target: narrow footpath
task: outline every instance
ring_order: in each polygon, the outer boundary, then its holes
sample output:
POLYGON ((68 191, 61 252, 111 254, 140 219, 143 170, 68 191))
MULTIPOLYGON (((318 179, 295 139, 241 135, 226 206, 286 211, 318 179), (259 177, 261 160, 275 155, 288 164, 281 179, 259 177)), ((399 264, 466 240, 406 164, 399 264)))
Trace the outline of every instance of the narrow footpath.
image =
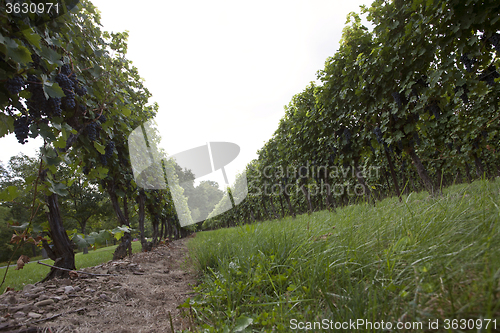
POLYGON ((0 332, 79 332, 83 333, 108 332, 132 333, 139 332, 171 332, 170 316, 175 331, 190 328, 190 321, 177 307, 194 294, 191 286, 196 284, 195 275, 186 263, 187 253, 186 243, 190 240, 185 238, 171 242, 167 245, 163 245, 150 252, 138 253, 119 261, 112 261, 82 270, 86 272, 96 274, 113 274, 113 276, 90 276, 82 273, 70 279, 55 279, 42 284, 28 285, 20 292, 9 291, 0 296, 0 332))

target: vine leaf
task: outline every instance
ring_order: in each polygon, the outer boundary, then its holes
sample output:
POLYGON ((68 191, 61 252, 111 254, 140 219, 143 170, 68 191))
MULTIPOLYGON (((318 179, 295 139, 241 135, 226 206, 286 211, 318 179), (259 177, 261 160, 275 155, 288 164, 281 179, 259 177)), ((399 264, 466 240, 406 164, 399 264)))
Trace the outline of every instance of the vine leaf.
POLYGON ((58 83, 54 83, 46 81, 45 81, 43 85, 44 95, 45 93, 46 98, 50 97, 55 98, 61 98, 65 96, 65 95, 62 89, 59 85, 58 83))
POLYGON ((1 192, 0 193, 0 201, 11 201, 17 198, 20 194, 16 186, 9 186, 6 188, 1 192))
POLYGON ((106 154, 105 153, 105 147, 103 145, 96 141, 94 141, 94 146, 98 152, 102 155, 106 154))
POLYGON ((241 332, 250 325, 252 324, 253 320, 253 319, 248 317, 242 316, 240 316, 237 320, 236 318, 235 328, 234 326, 233 332, 241 332))

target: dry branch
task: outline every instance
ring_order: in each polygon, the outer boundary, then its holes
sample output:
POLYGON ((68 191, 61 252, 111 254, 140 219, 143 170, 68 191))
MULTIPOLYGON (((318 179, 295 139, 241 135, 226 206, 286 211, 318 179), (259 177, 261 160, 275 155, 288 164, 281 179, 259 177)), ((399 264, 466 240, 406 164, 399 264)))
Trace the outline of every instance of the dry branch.
POLYGON ((74 272, 78 273, 85 274, 93 276, 119 276, 116 274, 98 274, 90 273, 82 271, 76 271, 68 269, 58 267, 40 262, 41 261, 37 261, 37 263, 43 265, 57 269, 66 271, 70 272, 74 272))

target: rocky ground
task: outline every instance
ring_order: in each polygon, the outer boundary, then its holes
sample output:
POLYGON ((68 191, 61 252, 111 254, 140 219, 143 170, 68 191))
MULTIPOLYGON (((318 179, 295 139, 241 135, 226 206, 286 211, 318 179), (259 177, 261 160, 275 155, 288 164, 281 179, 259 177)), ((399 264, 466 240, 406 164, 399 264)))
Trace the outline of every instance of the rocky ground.
POLYGON ((134 254, 132 257, 117 261, 111 261, 95 267, 83 269, 86 272, 96 274, 113 274, 104 276, 94 276, 78 273, 67 279, 56 279, 34 285, 26 285, 22 291, 8 291, 0 296, 0 332, 131 332, 171 332, 172 324, 176 331, 190 328, 190 320, 176 307, 193 294, 191 286, 196 284, 195 276, 186 263, 186 239, 181 239, 159 247, 151 252, 134 254))

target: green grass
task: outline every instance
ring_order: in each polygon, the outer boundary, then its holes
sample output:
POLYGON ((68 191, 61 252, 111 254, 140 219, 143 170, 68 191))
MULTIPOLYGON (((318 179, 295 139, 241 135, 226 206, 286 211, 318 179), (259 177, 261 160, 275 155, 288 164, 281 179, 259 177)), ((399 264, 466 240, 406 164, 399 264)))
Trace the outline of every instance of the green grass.
MULTIPOLYGON (((4 285, 2 287, 2 293, 8 287, 18 290, 22 289, 25 284, 33 284, 43 279, 50 272, 50 267, 49 267, 35 263, 29 263, 21 270, 14 270, 15 266, 11 266, 8 271, 4 285)), ((88 267, 92 267, 111 260, 114 251, 118 245, 98 249, 94 251, 90 250, 88 254, 79 253, 75 254, 75 261, 77 270, 88 267)), ((132 248, 133 254, 142 251, 141 242, 132 242, 132 248)), ((2 268, 0 271, 0 281, 2 280, 5 273, 6 268, 2 268)), ((50 259, 42 262, 49 264, 53 264, 53 260, 50 259)))
MULTIPOLYGON (((199 233, 189 244, 191 259, 200 273, 202 283, 196 288, 201 294, 185 303, 201 327, 209 331, 219 332, 233 328, 244 321, 244 317, 253 318, 253 323, 246 329, 256 332, 276 330, 291 331, 291 319, 304 322, 320 321, 324 319, 340 322, 362 319, 374 322, 421 322, 425 331, 430 320, 439 319, 444 332, 444 319, 500 318, 500 183, 500 179, 491 182, 482 181, 445 188, 443 197, 433 198, 424 193, 412 193, 400 202, 395 198, 390 198, 373 205, 353 205, 333 212, 323 211, 293 219, 274 220, 252 225, 199 233), (317 237, 332 233, 325 241, 317 237)), ((493 332, 492 325, 482 332, 493 332)), ((423 331, 415 328, 406 332, 423 331)), ((500 319, 495 324, 500 329, 500 319)))

